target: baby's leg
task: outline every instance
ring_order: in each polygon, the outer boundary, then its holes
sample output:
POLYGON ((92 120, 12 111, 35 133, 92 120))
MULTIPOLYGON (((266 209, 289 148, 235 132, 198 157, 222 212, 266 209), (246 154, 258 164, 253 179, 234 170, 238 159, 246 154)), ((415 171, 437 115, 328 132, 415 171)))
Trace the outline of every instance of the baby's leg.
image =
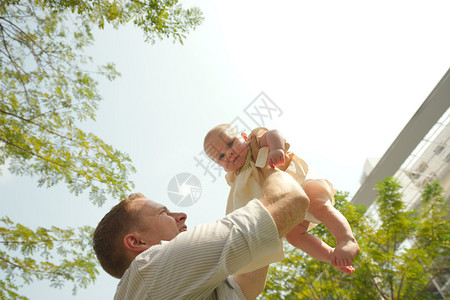
POLYGON ((335 237, 337 244, 331 257, 331 264, 338 267, 347 266, 351 266, 354 258, 359 252, 359 247, 352 233, 351 227, 345 217, 337 210, 332 205, 327 192, 323 186, 316 182, 309 182, 303 187, 310 200, 310 205, 309 210, 314 216, 316 218, 323 223, 334 237, 335 237))
MULTIPOLYGON (((307 230, 310 222, 306 221, 303 221, 287 234, 286 238, 289 243, 295 247, 300 249, 312 257, 318 260, 325 262, 330 263, 334 253, 335 249, 332 248, 327 244, 315 236, 307 233, 307 230)), ((349 266, 335 266, 340 270, 346 273, 350 274, 354 271, 353 267, 349 266)))
POLYGON ((305 252, 312 257, 321 261, 330 263, 330 259, 333 252, 332 248, 317 237, 307 233, 307 230, 310 222, 306 221, 303 221, 291 230, 286 236, 288 242, 295 247, 300 249, 305 252))

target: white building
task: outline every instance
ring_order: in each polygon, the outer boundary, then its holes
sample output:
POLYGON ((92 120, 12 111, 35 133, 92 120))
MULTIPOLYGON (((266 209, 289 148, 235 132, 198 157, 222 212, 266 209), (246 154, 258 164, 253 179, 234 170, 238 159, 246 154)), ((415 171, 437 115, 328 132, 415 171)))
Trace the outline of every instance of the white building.
MULTIPOLYGON (((445 75, 398 136, 381 159, 371 158, 366 161, 361 179, 361 186, 353 198, 351 203, 367 205, 369 214, 373 209, 376 198, 375 183, 381 181, 386 177, 393 176, 399 180, 403 187, 403 199, 408 209, 416 208, 420 203, 421 193, 426 184, 438 179, 445 192, 445 197, 450 198, 450 78, 450 69, 445 75)), ((434 281, 435 287, 442 294, 450 292, 450 273, 434 281)))

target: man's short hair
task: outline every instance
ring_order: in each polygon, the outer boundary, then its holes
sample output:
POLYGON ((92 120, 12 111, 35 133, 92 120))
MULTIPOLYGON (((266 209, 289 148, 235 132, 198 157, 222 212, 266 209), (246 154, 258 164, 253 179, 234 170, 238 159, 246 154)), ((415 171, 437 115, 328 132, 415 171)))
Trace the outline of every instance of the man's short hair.
POLYGON ((131 203, 136 199, 145 198, 144 194, 138 193, 133 193, 113 207, 101 220, 94 232, 93 239, 93 246, 98 260, 105 271, 114 277, 121 278, 129 266, 131 262, 126 256, 124 246, 122 241, 124 236, 132 231, 138 222, 137 217, 137 212, 132 207, 131 203))

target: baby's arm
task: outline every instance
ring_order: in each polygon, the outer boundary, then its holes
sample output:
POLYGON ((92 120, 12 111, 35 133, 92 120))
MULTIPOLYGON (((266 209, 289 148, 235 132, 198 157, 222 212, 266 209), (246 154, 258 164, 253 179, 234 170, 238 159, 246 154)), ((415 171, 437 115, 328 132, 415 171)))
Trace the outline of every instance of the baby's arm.
POLYGON ((285 162, 285 140, 278 130, 274 130, 270 130, 263 134, 259 139, 259 145, 262 147, 269 147, 268 164, 271 168, 273 168, 278 165, 283 165, 285 162))

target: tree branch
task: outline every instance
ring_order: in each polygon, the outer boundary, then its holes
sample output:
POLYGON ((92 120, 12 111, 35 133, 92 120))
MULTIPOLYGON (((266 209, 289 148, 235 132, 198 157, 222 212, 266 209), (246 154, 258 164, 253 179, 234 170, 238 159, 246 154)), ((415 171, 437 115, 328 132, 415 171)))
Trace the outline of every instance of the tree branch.
POLYGON ((366 276, 370 283, 371 282, 373 284, 383 299, 387 300, 388 299, 387 297, 380 288, 375 281, 375 280, 372 275, 369 278, 369 274, 372 274, 372 272, 368 264, 367 267, 367 268, 369 272, 366 276))
POLYGON ((6 114, 17 118, 21 120, 32 124, 52 134, 62 138, 73 142, 73 139, 70 138, 66 136, 64 136, 58 133, 47 128, 42 125, 32 121, 34 119, 27 119, 18 115, 5 111, 0 109, 0 113, 6 114))
MULTIPOLYGON (((37 43, 32 39, 31 40, 26 32, 25 32, 18 26, 14 23, 7 19, 2 17, 0 17, 0 20, 3 20, 10 24, 13 27, 19 32, 20 32, 22 36, 26 37, 26 39, 24 40, 31 41, 31 43, 39 49, 44 53, 50 56, 50 54, 37 43)), ((29 47, 27 42, 27 48, 31 49, 32 48, 31 45, 29 47)), ((33 51, 33 55, 37 56, 36 55, 33 51)), ((33 16, 37 18, 37 16, 35 15, 33 16)), ((22 16, 21 16, 22 18, 24 17, 22 16)), ((1 26, 1 22, 0 24, 1 26)), ((18 42, 20 42, 19 40, 18 42)))
POLYGON ((417 292, 416 293, 413 297, 412 299, 416 299, 429 285, 436 276, 432 276, 434 277, 431 277, 429 281, 428 281, 426 285, 424 285, 422 289, 417 292))
POLYGON ((25 98, 29 101, 30 101, 29 98, 28 91, 24 82, 21 76, 20 77, 21 73, 19 70, 19 68, 13 59, 10 52, 9 52, 7 43, 6 42, 4 34, 4 28, 2 24, 0 22, 0 31, 2 38, 3 44, 7 53, 7 56, 15 68, 18 75, 17 77, 18 77, 25 92, 25 98))
MULTIPOLYGON (((38 114, 28 119, 30 121, 38 118, 45 115, 50 114, 55 114, 56 112, 56 111, 65 109, 68 107, 59 107, 61 108, 57 108, 52 111, 48 111, 43 113, 38 114)), ((70 104, 69 108, 71 106, 70 104)))
POLYGON ((0 141, 2 141, 7 144, 11 146, 26 152, 43 160, 59 166, 63 168, 67 168, 67 167, 58 163, 54 161, 44 157, 34 152, 14 144, 9 141, 2 138, 0 138, 0 141))
POLYGON ((35 241, 26 241, 28 242, 22 241, 12 241, 6 240, 0 241, 0 244, 8 245, 9 244, 37 244, 49 242, 77 242, 81 240, 77 239, 57 239, 53 240, 47 239, 49 240, 35 241))
MULTIPOLYGON (((44 157, 32 151, 19 146, 9 141, 2 138, 0 138, 0 141, 2 141, 7 144, 11 146, 26 152, 43 160, 49 162, 58 166, 62 168, 67 169, 74 172, 80 176, 85 178, 87 176, 81 172, 83 171, 81 171, 75 168, 66 166, 44 157)), ((107 186, 111 185, 110 184, 107 180, 103 180, 95 177, 93 180, 97 182, 105 184, 107 186)), ((86 181, 82 181, 82 183, 89 184, 90 184, 87 180, 86 181)), ((85 173, 89 173, 88 171, 85 173)))
POLYGON ((65 274, 60 272, 50 271, 38 269, 34 269, 23 266, 20 265, 10 261, 2 257, 0 257, 0 261, 1 260, 6 263, 13 266, 13 267, 18 268, 24 270, 28 272, 34 273, 51 274, 55 274, 59 276, 65 276, 65 274))
POLYGON ((404 281, 405 277, 406 277, 406 273, 403 273, 398 289, 397 295, 397 299, 400 299, 400 296, 404 281))
POLYGON ((139 4, 143 6, 146 6, 148 4, 146 3, 141 2, 143 1, 133 0, 129 0, 132 2, 139 4))

